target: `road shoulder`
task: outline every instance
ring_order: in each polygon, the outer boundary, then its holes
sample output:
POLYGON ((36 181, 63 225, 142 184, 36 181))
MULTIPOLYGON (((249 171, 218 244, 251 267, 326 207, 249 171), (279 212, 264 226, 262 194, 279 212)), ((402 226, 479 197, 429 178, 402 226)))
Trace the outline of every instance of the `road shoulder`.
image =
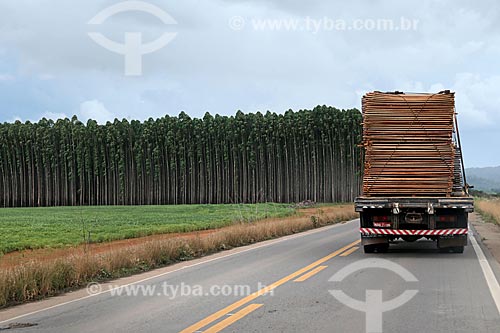
POLYGON ((485 222, 483 218, 477 213, 473 213, 471 216, 470 221, 476 231, 480 237, 481 242, 489 251, 498 264, 500 264, 500 226, 492 223, 485 222))

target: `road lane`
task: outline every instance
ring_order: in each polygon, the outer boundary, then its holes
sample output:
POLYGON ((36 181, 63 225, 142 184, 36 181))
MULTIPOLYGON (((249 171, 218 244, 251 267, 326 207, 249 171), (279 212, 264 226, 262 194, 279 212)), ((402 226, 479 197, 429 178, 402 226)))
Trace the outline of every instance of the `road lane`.
POLYGON ((464 254, 439 254, 433 242, 404 243, 393 246, 388 254, 364 254, 355 243, 359 238, 357 220, 316 232, 233 255, 148 280, 144 285, 156 288, 154 295, 112 296, 107 293, 17 319, 15 322, 37 324, 31 327, 11 331, 28 332, 133 332, 141 331, 164 332, 196 331, 251 332, 284 331, 288 332, 365 331, 365 315, 342 304, 329 293, 329 289, 340 289, 353 298, 364 301, 366 289, 381 289, 384 301, 395 298, 408 288, 420 290, 415 297, 399 308, 383 314, 383 331, 430 332, 458 331, 496 332, 500 326, 500 318, 474 250, 469 245, 464 254), (400 265, 415 275, 419 281, 408 283, 393 273, 383 269, 366 269, 353 274, 339 284, 327 281, 333 274, 350 263, 367 258, 384 258, 400 265), (204 292, 215 286, 250 286, 250 293, 272 289, 272 293, 257 296, 241 295, 176 295, 155 294, 158 290, 162 291, 165 283, 173 287, 200 286, 204 292))
POLYGON ((318 266, 310 271, 295 279, 294 282, 303 282, 310 278, 324 269, 328 267, 329 266, 318 266))
POLYGON ((258 297, 263 296, 284 284, 297 277, 305 273, 307 277, 312 272, 306 273, 307 272, 316 269, 318 265, 319 265, 337 256, 360 242, 357 240, 331 253, 300 269, 261 289, 260 289, 244 298, 205 318, 185 329, 180 333, 192 333, 198 331, 222 317, 226 315, 230 315, 230 312, 251 301, 252 301, 258 297))
POLYGON ((262 304, 250 304, 243 309, 227 317, 226 318, 215 325, 204 331, 206 333, 216 333, 228 327, 232 324, 236 322, 244 317, 262 306, 264 305, 262 304))
POLYGON ((227 332, 267 332, 271 331, 284 332, 365 332, 365 314, 350 308, 336 300, 327 290, 340 289, 355 299, 364 300, 366 289, 383 290, 384 301, 395 298, 407 289, 415 289, 419 291, 415 297, 401 307, 383 314, 383 328, 385 332, 499 332, 500 317, 497 311, 472 247, 468 247, 464 254, 443 254, 438 252, 433 242, 417 242, 420 244, 398 244, 387 254, 365 254, 361 251, 356 251, 345 257, 340 256, 332 260, 327 268, 304 283, 284 286, 274 297, 269 298, 261 309, 253 314, 251 318, 245 318, 233 325, 227 332), (406 282, 392 272, 382 269, 372 269, 358 272, 340 283, 328 282, 331 276, 347 265, 361 259, 383 257, 406 268, 417 277, 418 282, 406 282))
POLYGON ((339 255, 342 257, 347 256, 351 254, 359 249, 360 248, 355 246, 341 254, 339 255))

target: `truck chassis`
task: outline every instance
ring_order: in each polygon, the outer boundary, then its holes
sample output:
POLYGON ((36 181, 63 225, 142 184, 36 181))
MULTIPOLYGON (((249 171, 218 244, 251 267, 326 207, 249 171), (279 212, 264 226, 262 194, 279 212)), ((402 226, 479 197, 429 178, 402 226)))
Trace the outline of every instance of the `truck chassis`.
POLYGON ((413 242, 421 238, 426 238, 437 242, 437 247, 444 252, 462 253, 467 244, 468 224, 468 213, 473 212, 474 208, 473 198, 467 197, 392 197, 388 198, 364 197, 358 197, 355 202, 355 210, 360 213, 360 234, 365 253, 386 252, 391 242, 399 238, 409 242, 413 242))

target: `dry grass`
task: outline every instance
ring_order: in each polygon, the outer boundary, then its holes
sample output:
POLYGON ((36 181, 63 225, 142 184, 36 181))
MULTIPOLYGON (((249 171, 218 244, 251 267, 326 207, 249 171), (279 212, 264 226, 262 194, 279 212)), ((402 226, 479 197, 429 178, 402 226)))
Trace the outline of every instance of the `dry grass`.
POLYGON ((33 262, 0 271, 0 307, 34 300, 49 296, 80 287, 91 281, 101 281, 123 276, 210 254, 219 251, 296 233, 307 230, 356 218, 352 205, 339 205, 326 207, 305 209, 296 217, 269 219, 251 223, 240 223, 220 229, 210 234, 188 238, 176 238, 151 241, 106 253, 81 255, 51 261, 33 262))
POLYGON ((495 224, 500 224, 500 199, 482 199, 476 201, 475 204, 476 209, 484 218, 490 222, 497 223, 495 224))

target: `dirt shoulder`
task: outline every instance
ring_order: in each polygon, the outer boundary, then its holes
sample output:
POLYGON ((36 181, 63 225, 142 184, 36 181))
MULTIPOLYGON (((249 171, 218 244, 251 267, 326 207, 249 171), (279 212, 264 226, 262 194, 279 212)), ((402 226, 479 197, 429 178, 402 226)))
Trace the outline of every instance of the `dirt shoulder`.
POLYGON ((485 222, 481 215, 477 213, 470 214, 470 221, 474 227, 477 232, 480 236, 483 243, 489 250, 492 254, 495 259, 500 263, 500 226, 492 223, 485 222))

